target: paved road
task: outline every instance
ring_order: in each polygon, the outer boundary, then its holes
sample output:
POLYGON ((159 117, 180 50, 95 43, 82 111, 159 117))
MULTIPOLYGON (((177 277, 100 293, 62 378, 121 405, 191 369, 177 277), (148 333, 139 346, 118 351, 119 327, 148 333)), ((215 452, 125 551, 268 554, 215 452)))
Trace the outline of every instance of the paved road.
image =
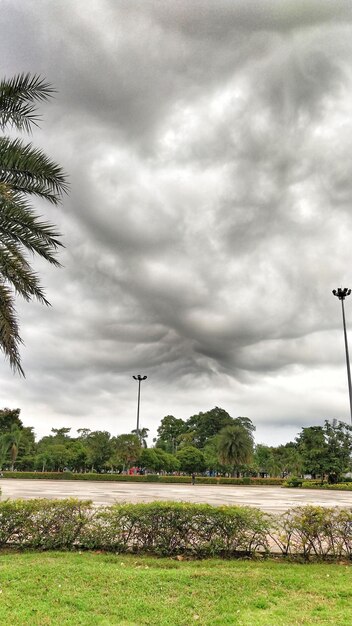
POLYGON ((118 502, 137 502, 165 501, 169 500, 199 503, 208 503, 214 505, 230 504, 247 505, 258 507, 268 512, 282 512, 294 506, 305 504, 319 504, 327 506, 352 507, 352 492, 323 491, 313 490, 286 489, 273 486, 269 487, 208 485, 169 484, 106 482, 84 481, 1 479, 2 500, 9 498, 60 498, 74 497, 82 499, 91 499, 94 504, 110 504, 118 502))

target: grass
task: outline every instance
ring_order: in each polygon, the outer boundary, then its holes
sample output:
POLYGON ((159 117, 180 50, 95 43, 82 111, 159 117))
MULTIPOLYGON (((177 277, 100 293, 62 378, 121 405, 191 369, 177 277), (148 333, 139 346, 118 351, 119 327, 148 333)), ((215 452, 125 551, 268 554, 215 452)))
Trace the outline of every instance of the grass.
POLYGON ((0 624, 15 626, 133 626, 152 625, 157 626, 224 625, 268 626, 314 624, 350 625, 352 621, 352 567, 346 564, 305 564, 271 561, 231 561, 209 560, 192 562, 99 553, 77 553, 47 552, 9 553, 0 555, 0 624))

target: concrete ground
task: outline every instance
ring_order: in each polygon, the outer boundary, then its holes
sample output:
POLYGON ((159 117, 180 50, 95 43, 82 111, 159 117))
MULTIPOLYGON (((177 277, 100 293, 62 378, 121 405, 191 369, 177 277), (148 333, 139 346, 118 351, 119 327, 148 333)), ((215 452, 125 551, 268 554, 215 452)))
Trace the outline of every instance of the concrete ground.
POLYGON ((1 479, 0 484, 2 495, 1 499, 29 498, 57 498, 61 499, 71 497, 82 499, 91 499, 95 505, 103 505, 124 502, 179 501, 210 504, 215 505, 229 504, 234 505, 248 505, 258 507, 267 512, 282 512, 295 506, 307 504, 344 507, 352 507, 352 491, 348 492, 289 489, 273 486, 268 487, 217 485, 166 484, 81 481, 28 480, 16 479, 1 479))

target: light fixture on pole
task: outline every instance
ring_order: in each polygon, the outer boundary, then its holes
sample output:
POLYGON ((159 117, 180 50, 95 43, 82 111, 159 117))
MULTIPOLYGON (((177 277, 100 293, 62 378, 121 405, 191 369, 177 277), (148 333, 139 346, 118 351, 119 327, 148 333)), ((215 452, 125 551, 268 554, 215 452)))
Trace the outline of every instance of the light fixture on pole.
POLYGON ((138 380, 138 392, 137 411, 137 422, 136 433, 139 440, 139 424, 140 404, 140 393, 141 383, 142 381, 147 379, 147 376, 141 376, 139 373, 137 376, 133 376, 133 379, 138 380))
POLYGON ((350 366, 348 345, 346 327, 345 315, 344 306, 344 302, 345 298, 351 294, 351 289, 345 288, 343 289, 341 288, 336 289, 332 291, 333 295, 337 297, 341 301, 344 337, 346 358, 347 371, 348 383, 349 395, 350 407, 350 411, 351 423, 352 421, 352 392, 351 377, 350 366))

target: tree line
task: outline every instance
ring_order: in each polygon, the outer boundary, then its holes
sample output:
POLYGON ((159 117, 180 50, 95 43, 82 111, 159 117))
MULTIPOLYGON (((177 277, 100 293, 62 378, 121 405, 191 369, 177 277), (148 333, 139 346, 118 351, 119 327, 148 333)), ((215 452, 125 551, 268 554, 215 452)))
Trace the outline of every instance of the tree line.
POLYGON ((272 477, 309 474, 313 477, 327 478, 331 482, 337 482, 351 467, 352 437, 352 427, 338 420, 326 420, 323 426, 304 427, 293 441, 277 446, 255 445, 254 438, 255 426, 249 417, 232 417, 222 408, 216 407, 208 411, 199 413, 184 420, 168 415, 162 419, 151 447, 147 446, 148 428, 113 436, 107 431, 93 431, 87 428, 78 429, 76 438, 71 435, 71 428, 52 428, 51 433, 36 442, 33 427, 24 426, 20 417, 20 409, 0 409, 0 468, 26 471, 122 472, 134 467, 143 472, 161 472, 206 473, 210 475, 228 475, 272 477))

